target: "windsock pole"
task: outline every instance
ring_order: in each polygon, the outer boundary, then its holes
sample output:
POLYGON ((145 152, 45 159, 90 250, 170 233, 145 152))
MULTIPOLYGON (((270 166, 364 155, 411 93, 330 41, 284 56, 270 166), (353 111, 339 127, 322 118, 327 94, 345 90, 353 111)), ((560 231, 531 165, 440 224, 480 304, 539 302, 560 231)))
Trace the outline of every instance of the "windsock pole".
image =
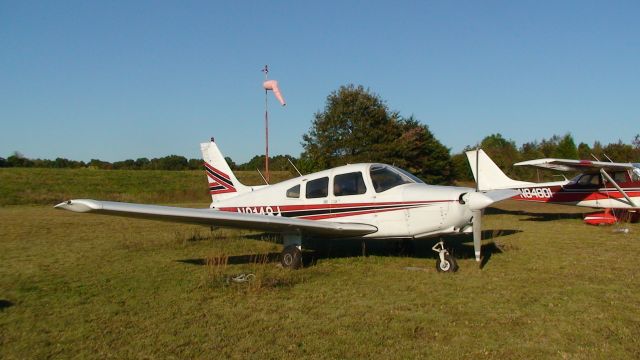
MULTIPOLYGON (((268 91, 265 87, 265 145, 266 143, 265 150, 265 171, 266 181, 268 184, 270 180, 269 171, 269 143, 268 120, 268 91)), ((265 75, 265 81, 268 80, 268 65, 265 65, 263 71, 265 75)))

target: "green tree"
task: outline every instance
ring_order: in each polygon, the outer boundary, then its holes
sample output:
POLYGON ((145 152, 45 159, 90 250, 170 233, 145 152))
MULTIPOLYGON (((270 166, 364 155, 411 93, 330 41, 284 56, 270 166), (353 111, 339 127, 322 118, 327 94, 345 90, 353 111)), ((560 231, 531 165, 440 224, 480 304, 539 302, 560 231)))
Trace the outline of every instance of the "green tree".
POLYGON ((303 156, 312 168, 306 171, 319 170, 350 163, 377 161, 383 161, 391 156, 390 146, 401 133, 397 123, 399 116, 396 112, 391 114, 381 98, 360 86, 349 85, 341 87, 328 96, 324 111, 315 113, 310 131, 303 135, 303 156))
MULTIPOLYGON (((198 159, 192 158, 188 160, 188 168, 191 170, 199 170, 203 169, 203 165, 204 161, 203 159, 198 159)), ((235 167, 235 163, 234 165, 232 161, 230 164, 231 165, 232 163, 235 167)), ((233 166, 231 169, 233 170, 233 166)), ((229 158, 228 158, 229 160, 231 159, 229 158)))
POLYGON ((432 134, 426 125, 422 125, 412 117, 404 120, 398 112, 391 112, 379 96, 360 86, 346 85, 328 95, 324 110, 315 114, 311 129, 304 135, 302 144, 304 149, 299 162, 301 170, 305 172, 320 170, 349 163, 368 162, 380 162, 398 165, 407 169, 431 183, 449 182, 453 176, 453 168, 448 149, 441 144, 432 134))
POLYGON ((558 135, 554 135, 549 139, 543 139, 540 143, 539 148, 542 153, 546 158, 550 158, 554 157, 557 151, 558 144, 561 140, 559 136, 558 135))
POLYGON ((7 163, 9 167, 32 167, 33 163, 30 159, 26 158, 23 154, 17 151, 15 151, 12 155, 7 158, 7 163))
POLYGON ((603 152, 606 156, 602 161, 606 161, 610 159, 615 162, 629 162, 638 161, 635 157, 636 153, 632 145, 626 144, 620 140, 616 143, 611 143, 604 147, 603 152))
POLYGON ((237 164, 229 157, 227 156, 224 158, 227 163, 229 166, 231 170, 237 170, 238 168, 237 164))
POLYGON ((114 167, 111 163, 97 159, 91 159, 87 165, 88 167, 96 169, 111 169, 114 167))
POLYGON ((491 159, 509 176, 517 176, 516 171, 514 168, 513 164, 520 161, 520 155, 514 141, 505 139, 500 133, 487 136, 483 139, 479 147, 484 150, 491 159))
POLYGON ((578 146, 577 150, 578 156, 578 158, 583 160, 592 159, 591 155, 592 151, 591 147, 587 144, 583 142, 581 142, 578 146))
POLYGON ((391 151, 392 156, 386 161, 405 169, 419 177, 428 183, 433 184, 451 183, 454 178, 454 167, 451 158, 449 149, 443 145, 435 138, 426 125, 420 123, 412 117, 406 119, 402 119, 397 122, 400 129, 400 136, 395 139, 391 145, 391 151))
POLYGON ((578 156, 578 151, 572 136, 568 133, 558 141, 557 146, 554 152, 554 157, 566 159, 576 159, 578 156))

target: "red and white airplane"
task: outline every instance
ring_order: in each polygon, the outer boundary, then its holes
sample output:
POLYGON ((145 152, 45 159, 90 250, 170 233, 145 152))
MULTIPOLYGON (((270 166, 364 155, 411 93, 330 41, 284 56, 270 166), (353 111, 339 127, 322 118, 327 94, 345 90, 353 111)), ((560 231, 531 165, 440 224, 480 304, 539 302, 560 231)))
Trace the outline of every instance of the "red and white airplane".
MULTIPOLYGON (((500 189, 517 189, 522 192, 512 198, 516 200, 561 204, 595 208, 616 209, 622 209, 626 211, 632 211, 640 210, 640 163, 621 163, 581 160, 573 160, 548 158, 525 161, 513 164, 517 166, 529 166, 562 171, 581 172, 574 179, 554 182, 536 183, 513 180, 506 175, 488 156, 482 149, 465 152, 470 163, 475 180, 481 179, 480 191, 500 189)), ((590 218, 585 218, 586 222, 596 224, 612 220, 609 209, 605 213, 591 214, 590 218)))
MULTIPOLYGON (((91 200, 85 199, 67 201, 56 205, 56 209, 215 226, 263 230, 282 234, 284 247, 281 258, 283 266, 297 269, 301 264, 301 244, 306 237, 338 238, 420 238, 438 235, 473 232, 476 261, 480 259, 482 210, 493 203, 513 196, 517 190, 498 190, 481 193, 471 188, 428 185, 409 173, 393 166, 375 163, 351 164, 302 176, 271 185, 257 186, 245 186, 238 181, 212 138, 211 142, 200 144, 212 199, 210 209, 197 209, 91 200)), ((433 249, 438 252, 437 269, 444 272, 457 270, 457 263, 440 242, 433 249)))

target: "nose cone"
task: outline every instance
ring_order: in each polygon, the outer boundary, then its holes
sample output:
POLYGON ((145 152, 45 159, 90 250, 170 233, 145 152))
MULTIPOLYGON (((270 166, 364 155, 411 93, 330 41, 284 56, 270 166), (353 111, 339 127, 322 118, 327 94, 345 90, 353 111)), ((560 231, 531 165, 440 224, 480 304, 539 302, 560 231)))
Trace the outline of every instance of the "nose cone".
POLYGON ((465 197, 465 202, 467 203, 470 210, 479 210, 483 209, 492 204, 495 201, 484 194, 479 192, 470 192, 465 197))

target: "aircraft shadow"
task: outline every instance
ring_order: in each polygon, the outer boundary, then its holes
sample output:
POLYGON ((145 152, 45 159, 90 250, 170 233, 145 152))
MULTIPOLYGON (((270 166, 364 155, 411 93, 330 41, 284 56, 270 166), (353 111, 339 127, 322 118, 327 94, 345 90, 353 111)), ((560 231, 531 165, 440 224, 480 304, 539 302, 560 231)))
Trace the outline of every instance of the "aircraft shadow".
MULTIPOLYGON (((459 259, 474 259, 473 238, 471 234, 445 236, 440 238, 429 238, 416 240, 408 239, 305 239, 303 243, 303 267, 314 266, 318 260, 332 258, 344 258, 364 256, 400 256, 429 259, 436 259, 437 253, 431 249, 441 238, 444 242, 446 247, 453 256, 459 259)), ((493 254, 503 252, 492 239, 507 236, 521 232, 520 230, 500 229, 498 230, 484 230, 481 237, 485 240, 492 240, 482 246, 482 255, 481 268, 485 266, 493 254)), ((229 256, 226 264, 276 263, 280 262, 280 253, 272 252, 268 253, 229 256)), ((215 261, 215 259, 195 258, 176 260, 178 262, 194 265, 206 265, 215 261)), ((265 234, 247 235, 245 238, 256 239, 265 239, 265 234)), ((273 235, 269 235, 267 239, 273 239, 273 235)))
POLYGON ((584 213, 545 213, 531 212, 520 210, 508 210, 496 208, 488 208, 484 211, 486 215, 496 214, 499 215, 509 215, 526 216, 529 218, 522 219, 519 221, 539 221, 537 222, 553 221, 563 219, 581 219, 584 217, 584 213))
POLYGON ((12 306, 14 306, 14 303, 8 300, 2 299, 0 299, 0 310, 3 310, 12 306))

